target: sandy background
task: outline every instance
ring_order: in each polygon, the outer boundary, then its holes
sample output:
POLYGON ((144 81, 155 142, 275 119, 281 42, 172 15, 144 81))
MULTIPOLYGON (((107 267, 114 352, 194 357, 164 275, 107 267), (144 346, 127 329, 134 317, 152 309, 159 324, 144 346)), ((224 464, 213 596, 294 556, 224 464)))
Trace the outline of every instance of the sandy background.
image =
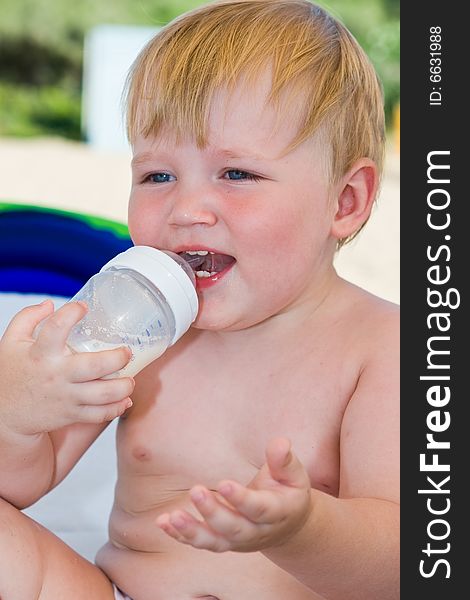
MULTIPOLYGON (((85 144, 55 139, 38 139, 30 140, 0 139, 0 200, 32 204, 89 213, 125 222, 127 214, 127 201, 130 184, 130 154, 118 153, 98 151, 85 144)), ((388 152, 382 189, 370 221, 357 239, 340 251, 336 262, 337 270, 342 276, 376 294, 394 302, 399 302, 399 156, 397 151, 391 147, 388 152)))

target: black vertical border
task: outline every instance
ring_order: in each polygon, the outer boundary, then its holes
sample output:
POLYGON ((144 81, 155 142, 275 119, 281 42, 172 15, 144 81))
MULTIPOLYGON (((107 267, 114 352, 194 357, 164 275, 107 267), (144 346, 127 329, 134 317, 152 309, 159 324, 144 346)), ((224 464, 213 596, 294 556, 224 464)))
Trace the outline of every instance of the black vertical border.
MULTIPOLYGON (((401 599, 447 600, 467 596, 469 574, 467 540, 470 535, 467 514, 470 504, 466 483, 470 476, 469 460, 470 456, 469 397, 467 375, 470 371, 470 330, 468 310, 468 289, 470 246, 469 211, 470 199, 465 180, 470 174, 470 165, 466 164, 466 154, 470 152, 470 105, 466 97, 470 68, 470 27, 462 12, 462 3, 430 0, 423 2, 401 3, 401 291, 402 316, 401 431, 402 440, 401 457, 402 503, 401 516, 401 599), (427 327, 426 317, 435 310, 450 313, 451 324, 448 344, 450 355, 443 357, 441 362, 450 364, 450 381, 451 399, 445 408, 451 415, 451 427, 434 438, 451 442, 450 450, 439 450, 439 462, 451 464, 449 473, 422 473, 419 467, 419 454, 426 452, 427 416, 433 408, 427 403, 426 392, 431 383, 420 381, 420 376, 426 374, 428 337, 437 333, 427 327), (450 165, 450 184, 443 186, 450 194, 450 227, 444 231, 434 231, 427 226, 427 197, 431 187, 427 180, 428 152, 450 150, 450 156, 439 160, 450 165), (451 276, 449 283, 439 286, 442 292, 451 287, 459 291, 461 303, 458 308, 430 308, 427 301, 428 285, 427 269, 432 265, 426 255, 428 245, 436 249, 441 245, 448 245, 451 255, 443 251, 438 261, 442 268, 450 266, 451 276), (430 27, 441 27, 442 77, 440 82, 430 82, 430 27), (451 528, 448 537, 440 541, 430 539, 427 530, 431 521, 439 518, 445 519, 451 528), (433 488, 426 481, 427 474, 439 482, 450 474, 449 483, 441 487, 449 489, 449 494, 418 494, 418 489, 433 488), (451 507, 445 515, 431 515, 426 507, 428 497, 436 509, 445 507, 449 497, 451 507), (430 106, 430 91, 439 91, 442 95, 441 105, 430 106), (435 568, 434 574, 426 579, 419 572, 420 560, 426 560, 424 569, 428 574, 435 568), (428 541, 434 550, 442 551, 450 544, 448 552, 424 554, 428 541), (441 558, 449 562, 450 576, 446 563, 434 564, 441 558)), ((430 530, 437 536, 446 534, 446 525, 435 524, 430 530)))

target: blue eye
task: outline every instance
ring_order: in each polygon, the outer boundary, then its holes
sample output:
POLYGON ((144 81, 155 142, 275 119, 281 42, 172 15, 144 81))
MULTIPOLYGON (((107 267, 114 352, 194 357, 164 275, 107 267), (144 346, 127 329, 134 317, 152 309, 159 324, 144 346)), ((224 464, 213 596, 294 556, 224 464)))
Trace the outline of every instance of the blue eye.
POLYGON ((241 181, 246 180, 253 181, 257 181, 261 178, 251 173, 236 169, 230 169, 225 172, 225 176, 230 180, 235 181, 241 181))
POLYGON ((153 183, 165 183, 176 180, 174 176, 164 172, 156 172, 158 173, 153 173, 149 175, 147 179, 153 183))

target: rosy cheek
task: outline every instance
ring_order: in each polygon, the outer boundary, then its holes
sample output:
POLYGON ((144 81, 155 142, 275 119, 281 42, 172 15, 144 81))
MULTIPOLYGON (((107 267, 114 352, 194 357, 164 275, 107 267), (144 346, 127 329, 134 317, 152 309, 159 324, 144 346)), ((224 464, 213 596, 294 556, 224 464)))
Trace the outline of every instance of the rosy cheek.
POLYGON ((136 205, 130 199, 128 210, 128 224, 129 232, 134 243, 137 244, 139 243, 136 238, 138 238, 140 233, 140 229, 141 229, 138 217, 138 213, 136 210, 136 205))
POLYGON ((137 198, 131 194, 128 212, 128 226, 130 234, 134 244, 146 245, 151 243, 151 239, 152 231, 155 231, 154 226, 155 216, 149 205, 149 203, 144 200, 137 198))
POLYGON ((257 220, 257 224, 253 234, 253 244, 257 247, 267 249, 275 254, 279 252, 286 252, 298 243, 298 223, 292 222, 289 215, 281 214, 277 215, 271 214, 269 219, 261 218, 257 220))

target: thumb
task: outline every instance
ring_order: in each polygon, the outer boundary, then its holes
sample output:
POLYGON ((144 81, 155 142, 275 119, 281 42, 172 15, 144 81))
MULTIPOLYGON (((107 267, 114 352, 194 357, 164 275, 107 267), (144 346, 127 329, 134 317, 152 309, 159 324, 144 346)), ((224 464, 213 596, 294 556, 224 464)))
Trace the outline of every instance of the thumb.
POLYGON ((6 328, 3 338, 6 340, 32 338, 35 327, 54 310, 54 306, 52 300, 45 300, 42 303, 25 307, 14 316, 6 328))
POLYGON ((273 479, 282 484, 294 487, 310 487, 310 483, 308 475, 303 465, 293 452, 291 446, 291 442, 286 438, 275 438, 269 441, 266 450, 266 457, 269 470, 273 479))

